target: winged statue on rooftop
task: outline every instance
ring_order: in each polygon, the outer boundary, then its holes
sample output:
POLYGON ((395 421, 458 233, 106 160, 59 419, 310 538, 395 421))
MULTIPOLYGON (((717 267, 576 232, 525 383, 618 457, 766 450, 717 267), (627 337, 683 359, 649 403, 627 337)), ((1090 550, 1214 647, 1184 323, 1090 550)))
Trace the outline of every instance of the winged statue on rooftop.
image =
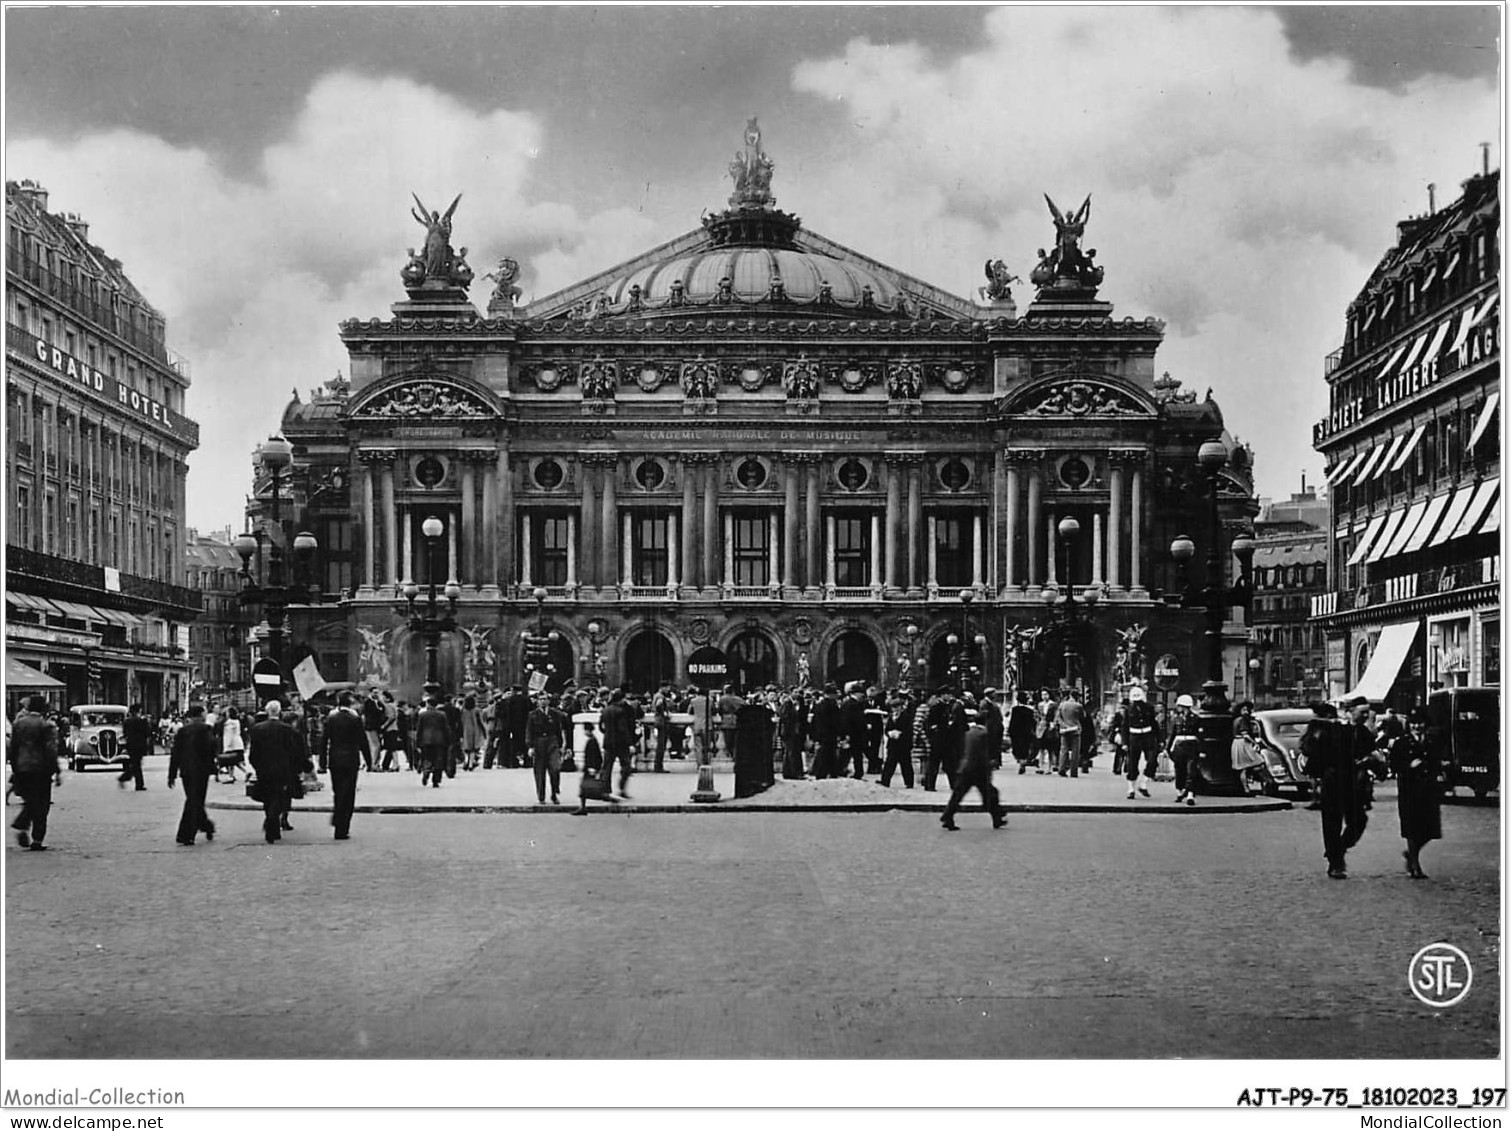
POLYGON ((461 198, 459 193, 444 213, 428 208, 417 194, 411 193, 418 209, 411 209, 411 215, 426 231, 425 240, 419 252, 410 251, 410 261, 402 273, 406 285, 415 286, 430 283, 446 286, 466 286, 471 280, 471 273, 451 246, 452 220, 461 198))
POLYGON ((1041 250, 1041 260, 1030 276, 1032 282, 1041 287, 1056 285, 1067 287, 1095 288, 1101 283, 1104 273, 1102 268, 1094 263, 1095 250, 1082 250, 1081 243, 1090 214, 1091 198, 1090 193, 1078 210, 1066 216, 1046 193, 1045 198, 1056 227, 1056 246, 1047 256, 1041 250))

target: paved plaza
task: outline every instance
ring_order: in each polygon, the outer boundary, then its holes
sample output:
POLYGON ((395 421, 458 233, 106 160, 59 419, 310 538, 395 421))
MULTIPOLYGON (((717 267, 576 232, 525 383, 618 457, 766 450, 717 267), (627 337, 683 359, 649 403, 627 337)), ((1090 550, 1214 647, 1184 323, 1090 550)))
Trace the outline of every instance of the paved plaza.
MULTIPOLYGON (((1118 783, 1103 770, 1077 782, 999 773, 1006 802, 1019 808, 1001 833, 978 810, 961 816, 962 832, 944 834, 934 813, 902 810, 744 812, 724 803, 692 812, 511 812, 491 803, 529 787, 526 769, 460 776, 429 796, 476 811, 358 813, 350 842, 333 842, 327 813, 298 809, 282 844, 264 845, 257 811, 216 808, 217 838, 188 850, 172 840, 182 793, 165 789, 162 756, 148 760, 148 792, 118 791, 110 774, 70 775, 56 795, 50 853, 6 849, 7 1055, 17 1058, 478 1058, 1467 1058, 1496 1056, 1499 1000, 1499 810, 1446 805, 1443 840, 1423 856, 1432 881, 1412 882, 1403 871, 1391 787, 1385 785, 1345 883, 1325 877, 1316 814, 1299 807, 1231 814, 1173 808, 1129 814, 1118 783), (1475 965, 1474 991, 1458 1007, 1432 1011, 1412 997, 1404 974, 1412 954, 1437 939, 1459 946, 1475 965), (1112 800, 1102 813, 1055 809, 1094 792, 1112 800)), ((422 793, 412 774, 363 776, 360 804, 422 793)), ((692 790, 694 774, 637 775, 631 800, 692 790)), ((849 800, 876 785, 831 781, 828 791, 849 800)), ((211 786, 211 802, 243 804, 240 787, 211 786)), ((946 795, 894 790, 900 799, 943 802, 946 795)))

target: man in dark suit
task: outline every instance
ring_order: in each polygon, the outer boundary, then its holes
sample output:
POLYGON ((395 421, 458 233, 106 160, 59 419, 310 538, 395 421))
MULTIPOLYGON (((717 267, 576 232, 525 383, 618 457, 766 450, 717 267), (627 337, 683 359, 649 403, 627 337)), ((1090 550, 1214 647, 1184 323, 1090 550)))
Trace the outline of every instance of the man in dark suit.
POLYGON ((206 813, 205 802, 209 778, 215 773, 218 747, 213 730, 205 721, 203 704, 191 704, 186 713, 186 721, 175 734, 171 749, 167 780, 169 789, 173 788, 176 779, 181 777, 185 796, 184 805, 176 836, 177 844, 184 846, 193 846, 198 832, 204 832, 207 840, 214 840, 215 826, 206 813))
POLYGON ((525 765, 529 746, 526 734, 527 723, 532 712, 532 702, 519 685, 512 685, 510 693, 504 702, 508 759, 504 764, 510 768, 525 765))
POLYGON ((348 839, 351 819, 354 810, 357 776, 368 747, 362 719, 355 707, 351 692, 342 692, 336 707, 326 717, 324 730, 329 771, 333 796, 333 811, 334 839, 348 839))
POLYGON ((298 734, 282 720, 282 704, 276 699, 265 704, 266 719, 253 725, 248 732, 249 762, 255 774, 265 814, 264 827, 265 841, 270 844, 279 841, 281 828, 289 827, 285 815, 292 789, 302 767, 303 747, 298 734))
POLYGON ((1028 765, 1036 760, 1036 734, 1037 720, 1026 691, 1020 691, 1017 695, 1017 703, 1012 707, 1007 726, 1007 733, 1019 774, 1025 773, 1028 765))
POLYGON ((146 790, 142 774, 142 759, 151 752, 153 733, 153 727, 144 716, 142 705, 136 702, 129 707, 127 716, 122 725, 122 735, 127 761, 126 767, 117 780, 121 788, 134 779, 136 791, 146 790))
POLYGON ((840 707, 837 698, 837 689, 833 683, 825 684, 822 699, 813 707, 812 732, 816 746, 816 751, 812 769, 812 775, 816 780, 840 774, 836 753, 837 744, 841 731, 840 707))
POLYGON ((610 693, 609 702, 600 713, 600 725, 603 735, 603 764, 599 775, 606 787, 611 785, 614 765, 617 759, 621 767, 618 788, 619 796, 629 798, 626 790, 632 767, 632 754, 636 737, 636 715, 626 698, 624 688, 616 688, 610 693))
POLYGON ((414 735, 422 768, 422 787, 426 784, 427 776, 433 788, 439 788, 451 745, 451 730, 448 718, 434 695, 427 694, 422 708, 416 718, 414 735))
MULTIPOLYGON (((865 753, 869 744, 869 731, 863 687, 858 681, 848 684, 846 698, 840 703, 840 729, 847 743, 848 758, 854 769, 853 777, 858 780, 865 777, 865 753)), ((835 774, 843 778, 845 766, 843 760, 835 774)))
POLYGON ((999 829, 1007 824, 1006 813, 992 779, 990 738, 986 729, 974 714, 970 717, 962 738, 962 755, 954 776, 952 792, 941 819, 942 827, 947 831, 959 831, 953 817, 958 811, 966 793, 972 788, 977 788, 991 816, 993 827, 999 829))
POLYGON ((936 692, 937 700, 929 706, 925 724, 928 742, 928 758, 923 773, 923 790, 935 791, 938 773, 942 767, 951 789, 955 784, 955 772, 961 760, 966 723, 963 706, 954 698, 955 688, 943 684, 936 692))

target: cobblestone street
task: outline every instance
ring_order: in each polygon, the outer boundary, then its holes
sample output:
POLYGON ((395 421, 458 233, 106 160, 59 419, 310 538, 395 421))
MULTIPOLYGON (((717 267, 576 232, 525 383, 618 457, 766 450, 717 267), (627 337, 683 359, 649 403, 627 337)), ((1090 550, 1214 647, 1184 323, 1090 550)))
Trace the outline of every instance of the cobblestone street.
MULTIPOLYGON (((994 833, 982 812, 963 813, 961 833, 946 835, 927 812, 644 813, 583 818, 512 813, 358 814, 350 842, 333 842, 326 814, 297 810, 283 844, 264 846, 257 812, 216 810, 217 839, 186 850, 172 840, 182 793, 165 789, 160 757, 144 794, 117 790, 109 775, 70 776, 56 795, 50 853, 6 851, 7 1051, 11 1058, 1251 1058, 1467 1058, 1496 1056, 1500 985, 1498 809, 1445 805, 1445 839, 1423 855, 1430 882, 1412 882, 1403 871, 1392 790, 1384 786, 1346 883, 1325 878, 1316 813, 1301 810, 1243 814, 1014 812, 1007 830, 994 833), (1418 948, 1440 939, 1462 948, 1475 966, 1473 993, 1450 1010, 1427 1009, 1407 989, 1406 966, 1418 948)), ((1018 778, 997 775, 1010 804, 1018 778)), ((438 793, 466 794, 461 779, 438 793)))

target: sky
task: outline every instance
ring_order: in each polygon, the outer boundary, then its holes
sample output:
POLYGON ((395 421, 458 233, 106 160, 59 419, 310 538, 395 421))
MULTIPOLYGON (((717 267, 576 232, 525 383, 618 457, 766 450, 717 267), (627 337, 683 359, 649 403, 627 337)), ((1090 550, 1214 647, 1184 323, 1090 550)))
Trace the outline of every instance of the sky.
POLYGON ((43 183, 54 211, 77 212, 168 322, 169 345, 193 367, 186 413, 201 424, 201 448, 189 458, 188 524, 203 530, 240 526, 253 446, 275 429, 293 388, 303 395, 348 367, 336 328, 344 318, 383 316, 404 296, 398 272, 422 234, 409 213, 412 191, 436 208, 462 192, 453 235, 479 274, 507 254, 522 262, 524 297, 543 296, 691 229, 729 195, 726 167, 750 116, 759 116, 779 207, 799 214, 808 228, 961 296, 974 296, 987 256, 1024 276, 1054 232, 1042 194, 1068 208, 1093 195, 1087 239, 1107 273, 1100 293, 1124 316, 1168 322, 1156 366, 1219 401, 1231 432, 1254 448, 1258 492, 1280 498, 1321 479, 1310 426, 1327 411, 1323 357, 1340 345, 1345 308, 1394 239, 1397 220, 1426 212, 1430 182, 1445 205, 1480 166, 1482 141, 1501 165, 1500 7, 1433 6, 931 6, 42 7, 5 9, 5 177, 43 183))

